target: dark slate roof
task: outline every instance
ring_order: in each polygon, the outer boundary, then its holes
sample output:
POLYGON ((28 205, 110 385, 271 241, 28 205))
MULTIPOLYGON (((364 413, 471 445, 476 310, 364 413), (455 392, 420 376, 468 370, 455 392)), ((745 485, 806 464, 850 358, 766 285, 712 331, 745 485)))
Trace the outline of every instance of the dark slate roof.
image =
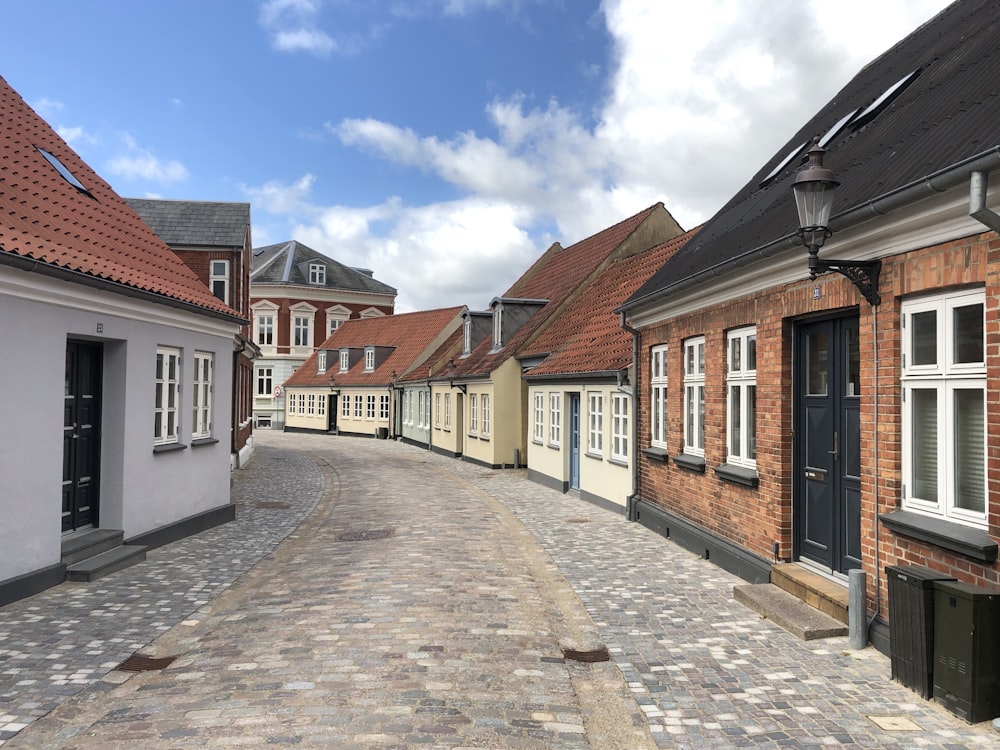
POLYGON ((326 287, 336 289, 388 295, 396 295, 397 289, 373 278, 370 273, 344 265, 297 241, 294 240, 253 249, 251 280, 253 284, 288 284, 309 286, 307 275, 309 262, 323 262, 326 267, 326 287))
POLYGON ((171 247, 198 247, 243 248, 250 223, 250 203, 166 200, 127 198, 126 201, 153 230, 160 237, 171 247))
POLYGON ((23 99, 0 77, 0 262, 84 283, 109 282, 112 291, 149 293, 151 300, 174 305, 179 302, 200 313, 239 321, 239 315, 220 301, 103 179, 87 165, 23 99), (51 153, 81 187, 74 186, 38 149, 51 153))
POLYGON ((805 161, 806 145, 857 109, 864 108, 857 118, 829 141, 824 165, 832 169, 841 183, 835 198, 832 228, 841 229, 865 216, 864 206, 871 201, 921 183, 924 178, 991 152, 1000 153, 1000 4, 994 0, 958 0, 865 67, 834 98, 800 128, 758 172, 681 250, 629 299, 624 308, 635 307, 704 274, 734 274, 754 252, 796 233, 798 221, 791 189, 795 174, 805 161), (918 75, 868 123, 864 122, 883 93, 916 70, 918 75), (764 179, 794 150, 801 146, 801 152, 765 184, 764 179))

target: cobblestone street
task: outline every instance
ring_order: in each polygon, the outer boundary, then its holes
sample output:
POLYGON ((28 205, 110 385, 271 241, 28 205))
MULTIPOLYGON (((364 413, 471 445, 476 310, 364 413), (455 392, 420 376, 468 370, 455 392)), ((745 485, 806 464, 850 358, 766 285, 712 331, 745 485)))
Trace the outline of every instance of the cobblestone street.
POLYGON ((233 474, 237 521, 151 552, 146 562, 90 584, 68 583, 0 610, 0 744, 7 748, 159 748, 298 747, 365 748, 721 748, 730 747, 985 748, 1000 745, 1000 736, 988 722, 972 727, 889 679, 889 661, 871 648, 851 653, 844 638, 803 643, 732 600, 738 579, 622 517, 528 481, 524 471, 494 471, 394 442, 259 431, 257 454, 248 467, 233 474), (114 668, 134 652, 178 658, 164 670, 131 674, 114 668), (612 661, 592 664, 563 659, 563 649, 589 650, 605 643, 612 661))

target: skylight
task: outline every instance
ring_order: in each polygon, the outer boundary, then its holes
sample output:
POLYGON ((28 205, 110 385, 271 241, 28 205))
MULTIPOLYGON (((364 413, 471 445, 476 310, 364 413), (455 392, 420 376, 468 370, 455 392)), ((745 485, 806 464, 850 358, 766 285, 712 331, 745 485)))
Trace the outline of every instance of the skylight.
POLYGON ((821 147, 826 148, 827 146, 863 108, 856 108, 844 116, 827 131, 821 138, 817 144, 821 147))
POLYGON ((39 147, 36 147, 39 152, 57 171, 67 182, 77 189, 89 196, 93 197, 88 190, 58 158, 49 152, 39 147))
POLYGON ((764 179, 760 182, 760 186, 763 186, 776 176, 783 171, 794 158, 799 155, 808 143, 806 142, 793 149, 764 179))
POLYGON ((922 71, 918 69, 908 74, 891 86, 851 122, 851 129, 857 130, 872 121, 893 103, 896 98, 910 85, 922 71))

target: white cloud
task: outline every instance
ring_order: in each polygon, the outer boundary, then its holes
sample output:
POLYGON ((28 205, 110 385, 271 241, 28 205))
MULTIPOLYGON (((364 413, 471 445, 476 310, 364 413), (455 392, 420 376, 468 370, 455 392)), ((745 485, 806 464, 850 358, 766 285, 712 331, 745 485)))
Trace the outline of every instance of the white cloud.
POLYGON ((45 119, 49 119, 64 108, 64 104, 59 101, 50 99, 47 97, 43 97, 30 105, 35 111, 45 119))
MULTIPOLYGON (((598 104, 596 122, 553 101, 536 107, 518 93, 483 103, 492 131, 421 134, 404 124, 354 118, 325 126, 347 146, 364 150, 400 167, 421 170, 459 189, 465 197, 452 202, 410 207, 395 199, 367 208, 323 207, 311 203, 311 174, 290 185, 271 184, 247 190, 269 214, 285 218, 293 237, 350 264, 374 268, 377 277, 400 288, 399 310, 465 303, 478 308, 509 285, 553 239, 569 245, 660 200, 686 228, 708 219, 822 105, 865 64, 946 4, 946 0, 843 0, 834 11, 819 1, 707 0, 694 4, 641 0, 604 0, 600 9, 613 43, 606 99, 598 104)), ((440 0, 439 9, 446 14, 460 15, 500 5, 496 0, 440 0)), ((315 14, 316 4, 305 0, 275 0, 265 5, 274 13, 315 14)), ((518 0, 505 4, 518 10, 518 0)))
POLYGON ((303 51, 320 56, 327 56, 338 48, 334 39, 318 26, 321 7, 321 3, 316 0, 268 0, 261 4, 258 16, 260 25, 271 37, 272 45, 280 51, 289 52, 303 51))
POLYGON ((110 174, 129 179, 141 179, 164 183, 180 182, 186 180, 189 175, 187 168, 180 162, 176 160, 162 160, 149 151, 138 146, 133 137, 125 134, 124 139, 126 152, 113 157, 107 162, 106 169, 110 174))

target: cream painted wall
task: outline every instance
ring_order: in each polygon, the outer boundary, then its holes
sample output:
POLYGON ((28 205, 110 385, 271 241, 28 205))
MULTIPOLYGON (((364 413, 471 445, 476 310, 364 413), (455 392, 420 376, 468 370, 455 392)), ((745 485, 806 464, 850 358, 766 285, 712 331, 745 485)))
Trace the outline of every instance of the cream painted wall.
POLYGON ((328 388, 319 389, 315 388, 294 388, 286 391, 284 397, 286 408, 285 426, 300 429, 327 431, 330 423, 331 394, 328 388), (306 413, 300 415, 298 407, 298 395, 305 395, 306 413), (312 414, 308 413, 310 409, 309 395, 315 397, 312 406, 312 414), (320 414, 320 401, 324 402, 323 413, 320 414), (295 408, 291 410, 292 399, 295 399, 295 408))
POLYGON ((381 396, 390 396, 390 418, 394 408, 388 387, 358 388, 345 388, 341 387, 337 407, 338 411, 336 420, 339 433, 351 433, 365 435, 376 435, 378 428, 389 428, 390 424, 389 419, 379 419, 379 400, 381 396), (370 394, 375 398, 375 418, 370 420, 367 416, 367 398, 370 394), (349 416, 343 416, 342 405, 346 397, 350 397, 350 411, 349 416), (356 417, 356 401, 360 396, 361 402, 360 417, 356 417))
POLYGON ((465 406, 465 399, 461 391, 445 383, 433 383, 431 387, 432 418, 431 445, 443 452, 454 455, 463 453, 464 427, 463 410, 465 406), (437 421, 435 406, 438 398, 442 399, 442 412, 440 422, 437 421), (446 395, 450 395, 450 416, 446 418, 444 407, 444 399, 446 395))

